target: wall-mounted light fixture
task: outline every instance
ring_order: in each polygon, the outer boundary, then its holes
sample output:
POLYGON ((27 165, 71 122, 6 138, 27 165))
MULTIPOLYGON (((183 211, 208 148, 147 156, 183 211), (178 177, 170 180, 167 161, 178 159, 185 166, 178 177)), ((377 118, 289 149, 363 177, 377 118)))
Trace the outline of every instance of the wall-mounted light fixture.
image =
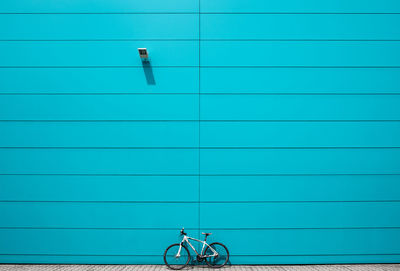
POLYGON ((139 55, 142 60, 147 61, 149 56, 148 57, 148 52, 146 48, 138 48, 139 55))

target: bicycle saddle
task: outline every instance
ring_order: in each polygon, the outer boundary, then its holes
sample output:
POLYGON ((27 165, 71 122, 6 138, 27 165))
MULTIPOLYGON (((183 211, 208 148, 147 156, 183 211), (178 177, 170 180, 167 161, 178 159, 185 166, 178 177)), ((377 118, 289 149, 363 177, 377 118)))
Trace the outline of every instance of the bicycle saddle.
POLYGON ((202 234, 208 236, 212 234, 213 233, 206 233, 202 232, 202 234))

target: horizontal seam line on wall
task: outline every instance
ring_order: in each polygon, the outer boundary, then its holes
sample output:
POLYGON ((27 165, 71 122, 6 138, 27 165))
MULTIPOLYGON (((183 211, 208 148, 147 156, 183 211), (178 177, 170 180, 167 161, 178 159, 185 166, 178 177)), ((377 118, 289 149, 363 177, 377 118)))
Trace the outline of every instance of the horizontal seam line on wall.
POLYGON ((93 201, 71 200, 0 200, 0 203, 85 203, 89 204, 96 203, 103 203, 118 204, 122 203, 133 204, 179 204, 196 204, 200 203, 207 204, 245 204, 249 203, 260 204, 270 204, 291 203, 295 204, 302 203, 381 203, 400 202, 400 198, 399 200, 340 200, 332 201, 334 200, 320 201, 311 201, 307 200, 301 201, 248 201, 202 201, 204 200, 196 201, 198 200, 190 201, 103 201, 99 201, 91 200, 93 201))
MULTIPOLYGON (((39 68, 48 69, 55 69, 53 68, 60 69, 89 69, 87 70, 94 69, 125 69, 134 69, 142 71, 144 69, 143 66, 70 66, 66 67, 58 66, 52 66, 48 67, 40 67, 39 68)), ((195 70, 196 73, 199 68, 199 66, 155 66, 157 67, 152 66, 153 69, 191 69, 195 70)), ((0 69, 35 69, 39 67, 35 66, 4 66, 0 66, 0 69)), ((391 67, 388 68, 391 69, 391 67)))
POLYGON ((8 147, 0 146, 0 149, 63 149, 92 150, 103 149, 108 150, 106 149, 115 150, 124 150, 124 149, 128 150, 132 149, 133 150, 148 150, 146 149, 154 150, 175 150, 173 149, 182 150, 242 150, 255 150, 282 149, 286 150, 287 149, 300 150, 325 149, 329 150, 330 149, 400 149, 400 146, 384 147, 20 147, 22 146, 14 147, 8 147))
MULTIPOLYGON (((81 227, 72 227, 68 228, 62 227, 0 227, 0 230, 142 230, 146 231, 150 230, 157 231, 167 231, 172 230, 177 231, 181 229, 182 228, 176 227, 178 228, 145 228, 147 227, 141 228, 123 228, 125 227, 117 228, 101 228, 81 227)), ((196 230, 199 228, 186 228, 192 230, 196 230)))
POLYGON ((337 42, 335 41, 342 42, 340 41, 347 42, 355 41, 366 42, 372 42, 376 41, 380 42, 381 41, 396 42, 400 41, 400 39, 334 39, 330 38, 320 39, 294 39, 278 38, 280 39, 272 38, 242 38, 238 39, 226 38, 217 38, 211 39, 213 38, 209 38, 205 39, 199 39, 202 41, 312 41, 332 41, 337 42))
MULTIPOLYGON (((187 93, 183 92, 167 93, 158 92, 158 93, 125 93, 123 92, 115 93, 105 92, 103 93, 99 92, 95 93, 86 92, 88 93, 80 92, 82 93, 66 92, 62 93, 58 92, 46 92, 38 93, 40 92, 34 93, 35 92, 29 93, 20 93, 22 92, 16 93, 11 93, 13 92, 8 93, 3 91, 1 91, 0 95, 13 95, 17 96, 24 95, 39 95, 46 96, 44 95, 55 96, 61 96, 66 95, 77 96, 82 95, 89 96, 94 95, 92 96, 110 95, 114 95, 118 96, 123 95, 129 96, 130 95, 136 95, 141 96, 148 95, 152 96, 163 95, 190 95, 197 96, 200 94, 195 92, 191 93, 191 92, 187 93)), ((399 96, 400 94, 400 89, 399 91, 399 96)))
MULTIPOLYGON (((201 69, 221 69, 219 68, 233 69, 281 69, 279 68, 286 69, 300 68, 303 69, 319 69, 323 68, 334 69, 385 69, 396 69, 400 68, 400 66, 317 66, 313 65, 309 66, 293 66, 288 65, 284 66, 266 66, 256 65, 250 66, 252 65, 237 66, 233 65, 229 66, 207 66, 201 65, 203 66, 197 67, 201 69)), ((161 68, 161 65, 160 67, 157 68, 161 68)))
MULTIPOLYGON (((342 68, 357 69, 370 69, 368 68, 375 69, 396 69, 400 68, 400 66, 339 66, 341 65, 335 66, 300 66, 302 65, 294 66, 263 66, 259 65, 249 66, 233 66, 235 65, 227 66, 194 66, 196 65, 188 66, 179 66, 175 65, 175 66, 156 65, 151 67, 154 68, 212 68, 275 68, 297 68, 301 69, 306 68, 317 68, 321 69, 326 68, 332 69, 333 68, 337 68, 344 69, 342 68)), ((75 68, 81 68, 85 69, 92 68, 100 68, 98 69, 107 68, 143 68, 143 66, 135 65, 137 66, 113 66, 108 66, 0 66, 0 69, 4 68, 7 69, 21 69, 19 68, 27 69, 25 68, 33 69, 50 68, 61 69, 68 68, 66 69, 75 68)))
POLYGON ((2 119, 4 120, 0 120, 0 122, 162 122, 196 122, 200 121, 197 119, 196 121, 195 119, 191 120, 6 120, 2 119))
POLYGON ((102 42, 134 41, 220 41, 224 42, 229 41, 272 41, 270 42, 277 41, 319 41, 350 42, 354 41, 358 42, 375 42, 373 41, 382 42, 380 41, 389 42, 396 42, 400 41, 400 39, 333 39, 329 38, 323 39, 290 39, 282 38, 278 39, 270 38, 242 38, 238 39, 226 38, 214 38, 216 39, 208 38, 201 39, 181 38, 148 38, 132 39, 128 38, 102 39, 92 38, 94 39, 0 39, 0 43, 3 42, 75 42, 102 42))
POLYGON ((4 120, 0 120, 0 124, 2 122, 200 122, 208 123, 207 122, 213 123, 226 122, 233 122, 237 123, 244 122, 251 122, 253 123, 258 122, 262 123, 275 122, 321 122, 325 123, 334 122, 400 122, 400 120, 198 120, 192 119, 194 120, 82 120, 30 120, 24 119, 6 120, 2 119, 4 120))
MULTIPOLYGON (((322 227, 288 228, 240 228, 242 227, 236 228, 220 228, 206 227, 202 227, 199 229, 216 230, 234 231, 241 230, 239 231, 245 230, 249 231, 260 230, 266 231, 275 230, 360 230, 377 229, 381 230, 390 229, 400 229, 400 227, 328 227, 320 228, 322 227)), ((103 228, 85 227, 26 227, 0 227, 0 230, 155 230, 153 231, 160 230, 178 230, 182 228, 129 228, 123 227, 119 228, 117 227, 113 228, 107 227, 103 228)), ((195 230, 199 228, 189 228, 195 230)))
POLYGON ((200 14, 210 14, 215 15, 222 14, 220 15, 231 14, 244 15, 248 14, 252 15, 275 14, 279 15, 282 14, 287 15, 285 14, 292 15, 298 15, 296 14, 302 15, 300 14, 311 15, 315 14, 318 15, 318 14, 325 15, 357 15, 396 15, 400 14, 400 13, 392 12, 200 12, 200 14))
MULTIPOLYGON (((139 39, 123 38, 107 39, 101 38, 95 38, 91 39, 0 39, 0 43, 3 42, 57 42, 71 42, 75 41, 80 42, 103 42, 101 41, 108 42, 129 41, 197 41, 200 39, 190 38, 141 38, 139 39)), ((396 41, 390 39, 386 41, 396 41)))
MULTIPOLYGON (((75 257, 79 256, 86 257, 90 256, 91 257, 132 257, 159 257, 163 256, 162 254, 154 255, 140 255, 138 254, 126 255, 114 254, 116 255, 104 254, 0 254, 0 256, 52 256, 56 257, 61 256, 70 256, 75 257)), ((375 256, 373 255, 382 256, 386 255, 391 256, 396 256, 400 255, 400 253, 396 254, 370 254, 366 253, 368 254, 281 254, 273 255, 275 254, 255 255, 240 255, 232 254, 229 256, 240 257, 277 257, 298 256, 300 257, 305 256, 375 256)))
POLYGON ((331 200, 321 201, 313 201, 307 200, 301 201, 302 200, 298 201, 202 201, 199 203, 207 203, 205 204, 213 203, 211 204, 219 203, 223 204, 228 203, 233 203, 237 204, 246 203, 260 203, 264 204, 269 203, 275 204, 284 203, 295 203, 293 204, 302 203, 370 203, 391 202, 400 202, 400 200, 339 200, 335 201, 331 200))
MULTIPOLYGON (((400 122, 400 120, 200 120, 200 122, 208 123, 209 122, 213 123, 216 122, 229 122, 227 123, 236 122, 258 122, 262 123, 267 122, 285 122, 283 123, 290 122, 319 122, 323 123, 328 122, 326 123, 333 122, 357 122, 355 123, 362 122, 400 122)), ((76 122, 95 122, 93 123, 102 122, 162 122, 199 122, 198 118, 197 120, 0 120, 0 124, 2 122, 58 122, 62 123, 69 122, 75 123, 76 122)))
POLYGON ((117 201, 104 201, 94 200, 90 201, 90 200, 86 201, 74 200, 48 200, 50 201, 44 200, 39 200, 35 201, 31 200, 0 200, 0 203, 89 203, 87 204, 96 203, 100 203, 121 204, 119 203, 136 204, 167 204, 196 204, 199 202, 194 200, 192 201, 128 201, 130 200, 126 201, 121 200, 117 201))
POLYGON ((152 11, 154 12, 1 12, 0 15, 106 15, 143 14, 154 14, 158 15, 169 14, 175 14, 179 15, 182 14, 205 15, 209 14, 214 15, 222 15, 231 14, 244 15, 249 14, 253 15, 272 14, 284 14, 292 15, 302 14, 311 15, 315 14, 330 15, 330 14, 335 15, 394 15, 400 14, 396 12, 205 12, 193 11, 171 12, 158 12, 152 11))
POLYGON ((91 96, 112 95, 119 96, 124 95, 128 96, 131 95, 136 96, 134 95, 143 96, 148 95, 152 96, 165 95, 189 95, 196 96, 200 95, 217 96, 243 96, 247 95, 252 96, 297 96, 295 95, 304 96, 347 96, 351 95, 356 96, 377 96, 400 95, 400 88, 397 92, 381 92, 383 93, 375 92, 332 92, 270 92, 266 93, 248 92, 231 92, 233 93, 226 92, 204 92, 200 93, 190 92, 181 92, 167 93, 159 92, 155 93, 135 92, 130 93, 128 92, 118 92, 114 93, 108 92, 45 92, 20 92, 16 93, 10 92, 4 92, 4 90, 0 92, 0 96, 4 95, 17 96, 27 96, 31 95, 44 96, 48 95, 49 96, 81 96, 91 96))
POLYGON ((294 256, 300 256, 298 257, 305 256, 372 256, 377 255, 382 256, 386 255, 391 256, 389 255, 396 256, 400 255, 400 254, 373 254, 367 253, 365 254, 287 254, 275 255, 271 254, 267 255, 231 255, 229 256, 242 257, 267 257, 265 256, 272 257, 276 257, 283 256, 281 257, 294 256))
MULTIPOLYGON (((236 92, 228 93, 230 92, 203 92, 199 94, 202 95, 206 95, 215 96, 222 95, 220 96, 229 95, 235 96, 246 95, 272 95, 270 96, 277 95, 275 96, 282 95, 282 96, 301 95, 310 96, 315 95, 324 96, 322 95, 331 96, 336 96, 357 95, 362 95, 366 96, 371 95, 400 95, 400 88, 398 93, 394 92, 381 92, 383 93, 375 92, 354 92, 356 93, 348 92, 344 93, 322 92, 274 92, 264 93, 250 92, 246 93, 236 92)), ((1 92, 0 95, 2 94, 1 92)))
MULTIPOLYGON (((85 68, 83 69, 92 68, 138 68, 142 68, 143 70, 143 66, 135 65, 137 66, 0 66, 0 68, 13 69, 28 68, 32 69, 51 68, 59 69, 68 68, 85 68)), ((199 66, 193 66, 152 66, 152 68, 199 68, 199 66)))
MULTIPOLYGON (((194 11, 192 12, 188 12, 185 11, 181 12, 1 12, 0 15, 127 15, 144 14, 167 15, 171 14, 172 15, 183 15, 187 14, 189 15, 193 14, 194 15, 198 15, 199 13, 194 11)), ((391 14, 389 13, 381 13, 384 14, 391 14)))
MULTIPOLYGON (((211 66, 207 65, 203 65, 198 68, 252 68, 278 68, 276 69, 283 68, 321 68, 319 69, 328 68, 330 69, 335 68, 347 68, 351 69, 353 68, 360 69, 366 68, 366 69, 370 68, 377 69, 384 68, 382 69, 400 68, 400 66, 399 65, 395 66, 394 65, 386 66, 378 66, 374 65, 364 66, 350 66, 352 65, 345 66, 341 65, 331 66, 326 65, 322 66, 308 65, 288 65, 276 66, 272 65, 268 66, 258 65, 232 65, 228 66, 216 65, 211 66)), ((36 66, 31 66, 34 67, 36 66)))
MULTIPOLYGON (((146 230, 163 231, 168 230, 172 230, 177 231, 182 229, 178 227, 174 228, 151 228, 143 227, 139 228, 133 227, 106 227, 102 228, 92 227, 0 227, 0 230, 7 230, 9 229, 14 230, 12 229, 19 230, 28 230, 32 229, 33 230, 37 229, 42 230, 146 230)), ((189 227, 186 229, 193 230, 197 230, 198 228, 189 227)))
POLYGON ((86 173, 88 174, 82 173, 71 174, 63 173, 54 174, 38 173, 0 173, 0 176, 93 176, 152 176, 189 176, 212 177, 221 177, 225 176, 229 177, 236 176, 243 176, 241 177, 247 176, 251 177, 252 176, 400 176, 400 173, 394 173, 390 174, 384 173, 359 174, 299 174, 100 174, 86 173))

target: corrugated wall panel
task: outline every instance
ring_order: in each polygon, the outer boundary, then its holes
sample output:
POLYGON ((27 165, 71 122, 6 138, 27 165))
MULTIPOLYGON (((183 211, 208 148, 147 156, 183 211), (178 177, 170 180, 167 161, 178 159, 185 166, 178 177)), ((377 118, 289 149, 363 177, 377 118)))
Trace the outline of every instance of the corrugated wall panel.
POLYGON ((398 1, 394 0, 371 0, 367 3, 362 0, 329 0, 325 1, 313 0, 306 0, 302 1, 292 0, 273 1, 255 0, 220 0, 216 1, 212 0, 201 0, 201 12, 214 13, 393 13, 400 12, 400 5, 398 1))
POLYGON ((171 93, 198 93, 198 88, 199 82, 198 75, 199 71, 198 67, 154 67, 145 65, 144 67, 108 67, 86 68, 80 67, 70 68, 66 67, 40 68, 33 67, 29 68, 4 68, 0 69, 0 93, 16 94, 43 93, 70 93, 74 94, 91 93, 136 93, 151 94, 158 93, 162 94, 171 93))
POLYGON ((352 262, 394 262, 400 253, 396 250, 399 222, 393 217, 399 198, 398 142, 400 133, 397 129, 400 117, 397 113, 398 103, 399 31, 393 27, 397 24, 399 5, 394 1, 371 1, 367 4, 356 1, 274 1, 201 1, 201 97, 200 110, 201 205, 200 209, 202 230, 216 232, 215 239, 229 244, 233 261, 240 263, 329 263, 352 262))
POLYGON ((304 148, 294 149, 290 148, 264 149, 248 149, 209 149, 201 150, 201 173, 207 175, 211 174, 236 175, 281 174, 400 174, 400 165, 398 162, 400 158, 400 148, 394 148, 304 148))
POLYGON ((69 257, 80 256, 148 256, 159 255, 159 251, 164 250, 170 243, 179 241, 179 231, 164 229, 159 230, 153 229, 48 229, 0 229, 0 237, 2 240, 2 245, 0 248, 0 254, 21 255, 48 255, 71 256, 69 257), (150 236, 158 242, 148 242, 150 236))
POLYGON ((229 175, 221 176, 201 176, 201 198, 202 202, 253 202, 257 203, 270 202, 360 202, 400 201, 400 195, 398 189, 400 179, 400 175, 380 174, 350 174, 346 175, 336 174, 311 175, 313 174, 283 175, 279 175, 265 174, 267 175, 253 176, 249 175, 233 176, 229 175), (209 187, 214 187, 214 189, 206 189, 209 187))
POLYGON ((141 148, 145 147, 156 148, 194 148, 198 146, 199 139, 198 130, 198 123, 191 121, 152 121, 148 122, 144 121, 113 121, 109 122, 105 121, 46 121, 42 122, 30 121, 24 121, 12 122, 8 121, 6 122, 0 122, 0 147, 18 147, 41 148, 58 147, 71 148, 75 147, 88 148, 141 148), (30 137, 25 137, 28 133, 30 137))
POLYGON ((203 41, 201 44, 201 64, 205 66, 238 66, 285 67, 289 66, 304 67, 314 66, 329 67, 375 67, 379 66, 390 67, 400 67, 400 41, 289 41, 220 41, 203 41))
POLYGON ((203 122, 201 125, 201 147, 250 148, 276 148, 283 147, 290 148, 359 147, 400 147, 400 123, 396 121, 391 122, 363 121, 289 121, 282 122, 274 121, 252 121, 246 122, 234 121, 230 122, 218 121, 213 122, 203 122))
POLYGON ((7 218, 0 226, 0 261, 26 263, 162 263, 162 252, 168 244, 179 241, 178 229, 184 225, 195 238, 200 231, 214 231, 210 239, 226 243, 232 254, 231 263, 318 263, 399 262, 399 222, 396 216, 399 198, 399 101, 400 33, 397 29, 400 7, 395 0, 371 1, 268 1, 256 0, 130 1, 120 0, 42 1, 18 0, 0 2, 0 106, 0 171, 0 208, 7 218), (138 47, 148 47, 151 62, 143 65, 137 52, 138 47))
POLYGON ((130 202, 128 203, 116 202, 16 202, 4 202, 0 204, 0 210, 3 218, 0 223, 0 227, 11 228, 64 228, 79 229, 83 228, 100 229, 136 229, 140 228, 161 229, 176 228, 177 224, 184 224, 189 228, 196 228, 198 225, 198 215, 192 211, 197 205, 197 203, 146 203, 130 202))
POLYGON ((201 226, 205 228, 214 229, 272 229, 277 228, 282 229, 305 228, 349 228, 372 227, 397 227, 400 222, 400 217, 392 215, 399 212, 400 206, 400 202, 302 202, 304 203, 296 202, 255 202, 225 203, 222 202, 218 203, 201 203, 201 226), (256 210, 262 210, 255 215, 256 210), (225 213, 224 217, 221 217, 221 213, 225 213))
POLYGON ((201 120, 290 120, 400 120, 400 109, 399 105, 400 99, 400 95, 244 95, 236 94, 238 95, 208 95, 202 96, 201 105, 201 120))
POLYGON ((119 175, 123 174, 134 175, 188 175, 198 174, 198 149, 144 148, 135 149, 123 148, 26 148, 4 148, 0 150, 0 174, 96 174, 119 175))
POLYGON ((1 40, 97 40, 134 39, 138 40, 155 39, 163 40, 174 39, 198 39, 198 16, 194 14, 86 14, 0 14, 0 34, 1 40))
MULTIPOLYGON (((340 68, 336 67, 306 67, 302 68, 290 67, 205 67, 201 69, 201 78, 202 93, 308 93, 345 94, 352 93, 356 94, 371 93, 400 93, 400 68, 367 68, 363 67, 355 68, 344 67, 340 68)), ((269 62, 264 64, 269 65, 269 62)))
POLYGON ((186 225, 197 237, 198 219, 198 136, 199 48, 198 1, 107 1, 40 1, 21 0, 0 2, 0 77, 0 116, 0 143, 0 208, 4 218, 0 227, 1 242, 0 247, 0 262, 68 262, 72 263, 93 261, 150 263, 159 262, 160 255, 170 242, 178 241, 178 229, 186 225), (150 53, 151 63, 142 63, 136 50, 145 46, 150 53), (194 193, 180 193, 181 186, 190 189, 194 193))
MULTIPOLYGON (((288 39, 292 40, 301 39, 328 39, 326 40, 345 39, 354 40, 361 39, 367 40, 374 39, 382 40, 400 39, 400 31, 397 26, 400 22, 400 14, 201 14, 201 38, 222 40, 227 39, 248 39, 252 40, 273 39, 288 39)), ((251 50, 250 46, 247 50, 251 50)))
POLYGON ((0 120, 118 120, 194 120, 198 119, 198 99, 197 95, 183 95, 185 94, 173 95, 164 94, 156 95, 114 95, 110 94, 104 95, 50 95, 1 95, 0 108, 0 120))
MULTIPOLYGON (((235 230, 212 230, 219 238, 221 242, 229 243, 232 255, 243 256, 284 256, 289 258, 292 256, 330 256, 363 255, 367 254, 372 255, 391 254, 396 255, 400 253, 400 250, 397 244, 400 238, 399 229, 366 229, 282 229, 250 230, 237 229, 235 230)), ((308 257, 308 262, 314 264, 317 258, 308 257)), ((304 263, 304 260, 300 262, 304 263)))
POLYGON ((103 67, 143 67, 144 66, 138 55, 137 48, 146 47, 150 53, 152 58, 151 67, 158 66, 198 66, 198 42, 192 41, 55 41, 51 42, 47 41, 4 41, 0 43, 0 67, 103 67), (175 54, 176 50, 181 53, 175 54))
POLYGON ((194 202, 198 201, 198 196, 194 193, 181 193, 180 187, 184 187, 190 191, 195 191, 198 187, 198 176, 149 176, 119 175, 82 175, 1 175, 0 178, 0 200, 6 202, 55 202, 59 201, 64 202, 194 202))
POLYGON ((171 0, 167 1, 161 0, 134 1, 124 0, 77 0, 59 1, 55 2, 51 0, 44 0, 39 2, 30 0, 17 0, 15 1, 3 1, 0 5, 0 12, 5 13, 159 13, 178 12, 185 13, 198 12, 198 1, 176 0, 171 0))

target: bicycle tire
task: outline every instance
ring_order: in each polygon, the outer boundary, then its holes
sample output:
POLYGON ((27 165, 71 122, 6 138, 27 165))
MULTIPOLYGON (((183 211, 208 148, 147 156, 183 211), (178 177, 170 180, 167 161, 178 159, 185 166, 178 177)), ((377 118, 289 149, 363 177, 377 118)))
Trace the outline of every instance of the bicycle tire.
MULTIPOLYGON (((167 254, 170 249, 176 246, 180 246, 180 244, 178 243, 170 245, 165 251, 164 254, 164 262, 167 267, 174 270, 180 270, 184 268, 189 264, 190 258, 190 253, 187 247, 183 245, 182 246, 183 250, 185 250, 187 254, 187 259, 185 263, 180 265, 175 264, 175 265, 171 263, 168 263, 167 258, 168 258, 167 254)), ((182 253, 182 250, 181 251, 182 253)))
MULTIPOLYGON (((209 246, 213 247, 220 255, 216 257, 205 257, 205 260, 208 266, 214 268, 220 268, 224 266, 228 263, 229 259, 229 251, 225 245, 221 243, 217 242, 213 242, 215 243, 211 243, 209 246), (217 260, 223 260, 222 262, 217 264, 215 261, 215 260, 219 259, 217 260), (226 252, 224 253, 223 253, 223 249, 226 252), (223 254, 227 254, 224 257, 223 254), (220 258, 218 259, 218 257, 222 257, 220 258), (221 248, 216 248, 219 247, 221 248)), ((207 255, 208 252, 211 252, 211 249, 207 246, 206 251, 205 249, 204 255, 207 255)))

